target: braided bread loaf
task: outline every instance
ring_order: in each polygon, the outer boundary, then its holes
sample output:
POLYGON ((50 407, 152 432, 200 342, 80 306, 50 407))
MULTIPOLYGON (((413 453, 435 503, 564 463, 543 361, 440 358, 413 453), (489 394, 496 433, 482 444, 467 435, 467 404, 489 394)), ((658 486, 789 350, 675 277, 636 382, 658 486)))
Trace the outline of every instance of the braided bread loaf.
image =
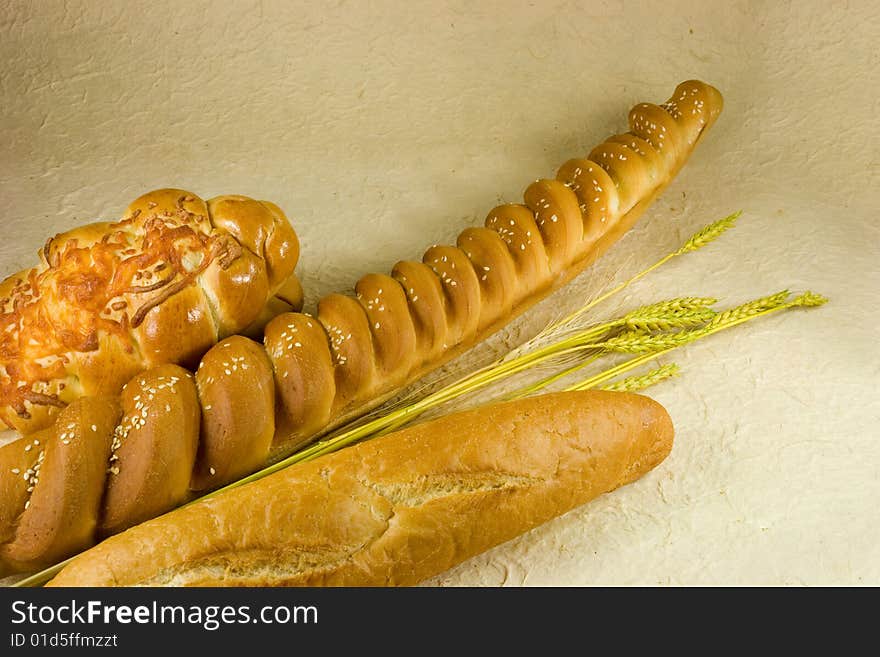
POLYGON ((41 265, 6 278, 0 285, 0 418, 6 425, 26 434, 48 427, 64 405, 85 395, 116 394, 127 380, 144 369, 166 362, 193 365, 219 339, 249 329, 259 331, 272 315, 301 307, 302 292, 293 271, 299 256, 298 239, 279 207, 240 196, 221 196, 207 202, 183 190, 165 189, 149 193, 132 202, 121 221, 86 225, 49 239, 40 253, 41 265))
POLYGON ((587 159, 572 159, 560 166, 555 179, 536 180, 525 191, 523 204, 504 204, 490 211, 483 227, 468 228, 459 235, 456 246, 431 246, 420 261, 397 262, 390 275, 368 274, 355 285, 356 298, 333 293, 319 301, 315 318, 299 313, 280 314, 265 327, 264 345, 273 365, 278 398, 275 445, 282 452, 313 439, 317 432, 340 425, 382 402, 402 385, 446 362, 496 330, 592 263, 631 227, 657 194, 670 182, 723 107, 719 91, 697 80, 681 83, 664 105, 638 104, 629 113, 630 132, 613 136, 592 150, 587 159))
POLYGON ((420 262, 399 262, 389 275, 370 274, 357 281, 355 298, 336 293, 320 299, 315 316, 294 312, 280 314, 266 325, 263 346, 239 335, 220 341, 206 353, 194 375, 172 364, 144 372, 127 383, 122 396, 83 400, 65 410, 54 425, 32 441, 18 441, 0 449, 0 558, 8 568, 25 569, 52 562, 105 536, 179 505, 195 493, 233 481, 380 403, 401 386, 462 352, 578 273, 623 234, 684 163, 692 149, 720 113, 723 99, 713 87, 691 80, 678 86, 671 100, 663 105, 639 104, 629 113, 630 132, 607 139, 584 159, 569 160, 553 179, 538 180, 525 189, 524 204, 501 205, 490 212, 484 227, 465 229, 454 246, 432 246, 420 262), (92 455, 110 468, 95 467, 81 446, 88 441, 92 455))

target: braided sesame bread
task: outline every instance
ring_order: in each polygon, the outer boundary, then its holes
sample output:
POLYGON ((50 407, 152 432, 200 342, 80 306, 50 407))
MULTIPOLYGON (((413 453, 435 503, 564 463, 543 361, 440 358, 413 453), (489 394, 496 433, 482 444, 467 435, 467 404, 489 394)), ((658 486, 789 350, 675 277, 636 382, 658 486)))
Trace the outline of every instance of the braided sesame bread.
POLYGON ((293 271, 299 256, 298 239, 281 210, 275 205, 239 196, 221 196, 207 202, 184 190, 162 189, 135 199, 119 222, 89 224, 50 238, 40 253, 40 264, 0 282, 0 420, 25 435, 47 427, 65 405, 84 395, 116 394, 127 379, 147 368, 170 362, 192 366, 217 340, 249 329, 259 332, 271 315, 301 307, 302 292, 293 271))
MULTIPOLYGON (((315 315, 287 311, 267 323, 262 346, 240 335, 221 340, 205 354, 195 374, 171 365, 141 373, 127 384, 121 399, 108 397, 106 403, 122 414, 116 425, 83 435, 108 450, 107 471, 99 476, 105 492, 96 516, 89 519, 95 536, 81 539, 79 547, 170 509, 196 493, 234 481, 377 405, 405 384, 459 354, 577 274, 622 235, 675 174, 722 108, 721 94, 705 83, 690 81, 679 85, 672 99, 663 105, 640 104, 630 111, 630 132, 609 138, 585 159, 570 160, 559 169, 556 179, 539 179, 526 189, 523 204, 501 205, 490 212, 483 227, 463 230, 455 246, 431 246, 421 260, 396 263, 390 275, 370 274, 357 281, 354 296, 330 294, 319 301, 315 315)), ((35 550, 19 554, 20 515, 39 516, 45 526, 60 527, 59 497, 36 496, 43 483, 29 483, 34 472, 58 469, 49 463, 79 443, 64 444, 61 420, 42 439, 36 455, 17 442, 0 448, 0 489, 11 487, 0 506, 0 567, 19 568, 50 562, 64 553, 57 547, 38 556, 35 550), (21 476, 22 482, 4 483, 10 476, 21 476)), ((93 404, 77 412, 97 412, 93 404)))
POLYGON ((587 159, 572 159, 560 166, 555 179, 538 179, 525 189, 523 204, 503 204, 490 211, 483 227, 468 228, 459 235, 455 246, 431 246, 420 261, 397 262, 390 275, 370 274, 357 281, 355 298, 336 293, 320 299, 315 317, 299 313, 282 313, 267 324, 263 343, 274 368, 277 401, 275 449, 282 453, 312 440, 317 433, 339 425, 380 404, 403 385, 455 357, 496 330, 591 264, 624 234, 684 164, 694 147, 722 111, 722 97, 716 89, 697 80, 681 83, 664 105, 638 104, 629 113, 630 132, 612 136, 593 150, 587 159))

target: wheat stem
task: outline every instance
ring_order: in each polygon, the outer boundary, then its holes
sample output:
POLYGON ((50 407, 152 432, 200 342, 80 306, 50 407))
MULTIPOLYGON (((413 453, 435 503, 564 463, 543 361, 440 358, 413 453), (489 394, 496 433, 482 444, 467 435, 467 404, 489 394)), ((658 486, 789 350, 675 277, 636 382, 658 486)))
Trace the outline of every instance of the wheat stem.
POLYGON ((697 250, 717 239, 725 232, 735 226, 736 221, 742 214, 741 210, 702 228, 691 236, 679 249, 665 256, 650 266, 619 285, 589 302, 558 321, 552 323, 540 332, 536 337, 543 336, 556 330, 561 326, 568 324, 602 302, 621 291, 674 258, 697 250))
POLYGON ((789 301, 785 301, 790 294, 787 290, 763 298, 748 302, 717 315, 706 327, 689 331, 690 339, 659 347, 656 351, 650 351, 566 388, 566 390, 586 390, 597 386, 650 360, 654 359, 690 342, 775 312, 795 307, 817 307, 827 302, 827 298, 810 291, 805 292, 789 301))
POLYGON ((698 250, 717 239, 725 232, 734 226, 736 221, 742 213, 741 210, 710 224, 693 234, 685 244, 677 251, 673 255, 681 255, 698 250))
POLYGON ((600 351, 584 361, 551 376, 545 378, 533 384, 518 390, 506 396, 505 399, 510 400, 519 399, 531 395, 564 378, 588 366, 604 355, 600 351))

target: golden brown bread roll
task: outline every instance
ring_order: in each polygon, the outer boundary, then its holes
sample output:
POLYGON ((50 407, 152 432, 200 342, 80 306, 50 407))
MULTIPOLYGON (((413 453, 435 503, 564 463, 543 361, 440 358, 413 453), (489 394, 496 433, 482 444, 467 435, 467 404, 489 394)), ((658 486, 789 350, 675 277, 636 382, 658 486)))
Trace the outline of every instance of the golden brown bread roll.
POLYGON ((49 586, 282 586, 375 586, 415 584, 643 475, 666 457, 672 447, 673 429, 669 416, 660 404, 635 394, 590 391, 551 394, 451 415, 357 445, 305 464, 290 467, 262 479, 170 513, 110 539, 74 559, 49 586))
POLYGON ((151 369, 139 375, 126 384, 121 396, 122 418, 114 433, 99 533, 105 535, 115 533, 177 506, 188 498, 189 487, 199 443, 201 411, 193 375, 177 365, 165 364, 151 369))
POLYGON ((6 458, 0 458, 3 468, 9 467, 13 478, 4 481, 25 485, 28 496, 20 516, 10 523, 8 517, 1 519, 0 536, 12 536, 0 549, 0 557, 15 570, 27 570, 48 565, 92 544, 100 516, 112 436, 120 415, 117 403, 111 398, 80 398, 64 409, 53 427, 34 434, 10 452, 33 456, 16 466, 10 465, 6 458))
MULTIPOLYGON (((704 131, 720 113, 722 100, 715 88, 693 80, 679 85, 674 95, 676 119, 660 106, 641 104, 630 113, 631 130, 594 149, 597 160, 574 159, 561 166, 556 180, 538 180, 525 189, 524 205, 507 204, 490 211, 484 228, 466 229, 453 246, 432 246, 420 262, 397 262, 390 276, 369 273, 355 285, 355 297, 332 293, 319 301, 316 316, 300 313, 282 313, 266 325, 264 337, 265 360, 258 346, 238 337, 216 344, 204 357, 194 385, 201 398, 188 394, 184 442, 180 443, 180 427, 151 415, 148 445, 158 453, 191 445, 192 436, 202 436, 198 451, 180 455, 174 477, 140 469, 150 462, 133 445, 125 456, 135 464, 126 470, 124 460, 109 481, 121 490, 138 487, 146 472, 155 473, 153 494, 161 503, 130 504, 117 516, 100 524, 108 533, 162 511, 185 499, 184 466, 194 469, 188 487, 200 491, 224 485, 379 404, 406 383, 449 360, 501 326, 591 263, 632 225, 640 213, 676 173, 704 131), (126 472, 135 472, 135 482, 125 483, 126 472)), ((16 518, 26 500, 17 488, 7 500, 0 500, 0 518, 16 518)), ((0 465, 8 448, 11 462, 22 456, 17 447, 0 447, 0 465)), ((258 239, 242 233, 241 240, 258 239)))
POLYGON ((221 196, 207 202, 184 190, 164 189, 148 193, 133 202, 119 222, 89 224, 51 238, 40 252, 41 264, 0 282, 0 421, 25 434, 48 427, 63 406, 80 397, 116 393, 127 380, 144 369, 168 362, 192 366, 218 339, 250 329, 257 331, 275 314, 301 307, 302 291, 293 272, 299 256, 299 243, 293 230, 278 206, 240 196, 221 196))
POLYGON ((195 471, 189 486, 195 491, 213 488, 220 484, 235 480, 258 469, 264 462, 275 432, 275 393, 272 367, 265 350, 258 344, 242 336, 233 336, 221 342, 202 359, 195 377, 201 411, 201 427, 195 471))

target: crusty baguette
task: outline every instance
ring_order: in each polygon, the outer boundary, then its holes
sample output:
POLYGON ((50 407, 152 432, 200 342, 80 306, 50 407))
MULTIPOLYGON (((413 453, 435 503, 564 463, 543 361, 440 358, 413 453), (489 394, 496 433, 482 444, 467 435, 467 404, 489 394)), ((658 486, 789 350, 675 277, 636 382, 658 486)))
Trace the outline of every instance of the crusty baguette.
POLYGON ((122 385, 138 372, 165 362, 192 366, 218 339, 250 329, 259 330, 274 314, 301 307, 302 292, 294 271, 300 249, 296 235, 278 206, 240 196, 221 196, 206 202, 187 191, 163 188, 135 199, 119 222, 89 224, 52 237, 40 252, 41 264, 0 281, 0 421, 26 435, 47 427, 65 405, 80 397, 118 393, 122 385))
POLYGON ((415 584, 643 475, 666 457, 672 447, 673 425, 662 405, 636 394, 589 391, 550 394, 451 415, 363 443, 305 464, 293 466, 258 481, 177 510, 113 537, 77 557, 50 582, 50 586, 123 586, 128 585, 219 586, 371 586, 415 584))
MULTIPOLYGON (((644 208, 672 178, 721 109, 721 94, 705 83, 692 81, 679 84, 671 100, 661 106, 640 103, 630 113, 631 132, 614 136, 593 150, 590 159, 571 160, 561 167, 556 180, 538 180, 526 189, 523 205, 506 204, 491 211, 483 227, 464 230, 454 246, 432 246, 420 261, 399 262, 390 275, 367 274, 355 285, 355 297, 332 293, 319 301, 316 315, 284 312, 265 326, 264 347, 236 336, 219 342, 204 357, 194 378, 199 399, 188 396, 193 407, 183 443, 172 414, 156 412, 149 390, 127 406, 112 450, 109 486, 127 492, 114 508, 126 511, 98 524, 108 533, 159 513, 183 500, 181 467, 192 465, 189 449, 173 469, 162 456, 188 445, 194 431, 200 439, 190 488, 197 492, 219 487, 275 459, 378 404, 408 382, 452 358, 498 328, 591 263, 630 227, 644 208), (153 493, 162 504, 150 504, 136 494, 146 473, 155 473, 153 493), (139 424, 138 433, 125 429, 139 424)), ((0 517, 10 519, 9 533, 27 498, 19 492, 0 502, 0 517)), ((19 447, 0 447, 0 465, 6 448, 15 462, 19 447)), ((143 388, 142 379, 156 376, 148 371, 128 385, 143 388)), ((102 513, 111 512, 107 495, 102 513)), ((10 475, 0 469, 0 479, 10 475)))

